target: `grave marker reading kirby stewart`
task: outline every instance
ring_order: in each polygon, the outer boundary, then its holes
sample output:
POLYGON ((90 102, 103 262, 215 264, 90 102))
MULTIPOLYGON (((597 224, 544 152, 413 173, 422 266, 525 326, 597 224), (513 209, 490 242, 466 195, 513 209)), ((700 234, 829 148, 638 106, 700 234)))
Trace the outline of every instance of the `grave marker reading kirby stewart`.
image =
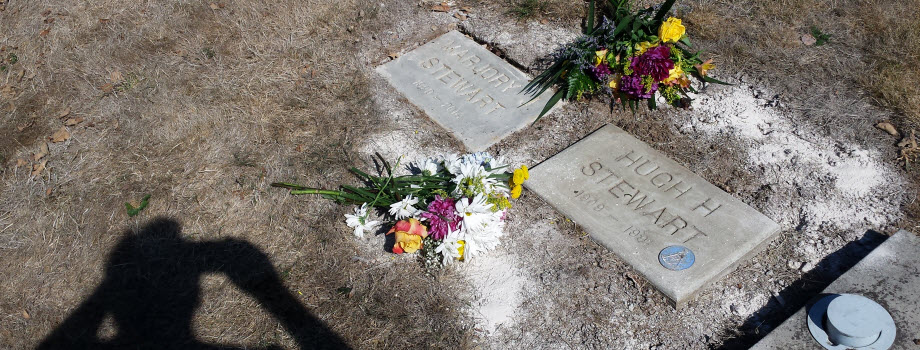
POLYGON ((607 125, 531 170, 531 178, 525 185, 565 215, 583 226, 594 239, 628 262, 679 308, 692 298, 699 290, 731 271, 737 263, 760 251, 780 229, 778 224, 615 126, 607 125))
POLYGON ((411 102, 421 108, 437 123, 451 132, 471 151, 484 150, 508 135, 531 124, 536 118, 551 94, 527 103, 532 96, 520 93, 521 89, 529 82, 530 77, 499 57, 459 32, 452 31, 379 67, 377 71, 411 102))

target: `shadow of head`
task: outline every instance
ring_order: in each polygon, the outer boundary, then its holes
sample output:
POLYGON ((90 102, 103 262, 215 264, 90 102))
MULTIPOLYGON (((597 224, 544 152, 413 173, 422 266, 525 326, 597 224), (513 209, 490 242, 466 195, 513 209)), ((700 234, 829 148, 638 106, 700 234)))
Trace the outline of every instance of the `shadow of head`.
POLYGON ((259 302, 261 306, 281 323, 302 349, 336 349, 347 348, 342 339, 308 311, 284 285, 267 255, 246 240, 228 239, 209 241, 192 241, 182 238, 180 222, 166 218, 156 218, 139 230, 126 233, 112 250, 106 265, 106 274, 100 285, 44 340, 38 349, 67 348, 107 348, 172 349, 233 349, 233 346, 204 344, 195 337, 192 321, 196 309, 200 302, 200 280, 205 273, 221 273, 237 287, 259 302), (113 321, 111 327, 103 326, 107 317, 113 321))

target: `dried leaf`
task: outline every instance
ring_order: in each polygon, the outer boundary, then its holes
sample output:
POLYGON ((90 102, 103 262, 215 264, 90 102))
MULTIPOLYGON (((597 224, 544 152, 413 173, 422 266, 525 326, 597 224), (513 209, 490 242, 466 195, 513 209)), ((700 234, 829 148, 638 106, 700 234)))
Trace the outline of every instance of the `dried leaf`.
POLYGON ((50 28, 47 28, 40 31, 39 36, 43 37, 48 35, 50 32, 50 28))
POLYGON ((84 118, 80 117, 75 117, 73 118, 68 118, 64 123, 65 126, 73 126, 82 123, 84 120, 84 118))
POLYGON ((98 21, 103 24, 107 23, 111 20, 108 18, 100 18, 98 21))
POLYGON ((888 133, 888 134, 896 137, 899 136, 899 132, 897 130, 891 123, 885 122, 880 122, 876 124, 877 128, 882 130, 888 133))
POLYGON ((461 21, 465 21, 468 17, 468 16, 462 13, 458 12, 454 14, 454 17, 460 20, 461 21))
POLYGON ((53 17, 49 17, 44 20, 44 23, 49 24, 53 23, 55 20, 55 18, 53 17))
POLYGON ((51 13, 52 12, 51 9, 46 9, 46 10, 42 12, 42 16, 45 17, 49 16, 51 13))
POLYGON ((43 171, 46 169, 47 160, 41 161, 43 162, 33 164, 31 175, 33 176, 37 176, 43 171))
POLYGON ((25 74, 25 70, 21 70, 18 75, 14 80, 14 81, 18 83, 21 82, 25 74))
POLYGON ((31 319, 31 317, 29 313, 25 310, 22 310, 22 314, 23 318, 27 320, 31 319))
POLYGON ((801 40, 804 45, 809 46, 815 45, 817 41, 813 36, 809 34, 801 35, 801 40))
POLYGON ((460 9, 461 11, 466 12, 470 12, 472 11, 472 7, 470 6, 462 6, 460 9))
POLYGON ((99 89, 105 93, 110 93, 114 91, 114 86, 112 83, 108 83, 99 87, 99 89))
POLYGON ((447 2, 443 2, 437 5, 433 5, 431 8, 432 11, 441 12, 447 12, 451 9, 447 2))
POLYGON ((28 165, 30 163, 26 160, 18 157, 16 165, 17 168, 20 167, 28 165))
POLYGON ((63 142, 69 139, 71 135, 70 134, 65 127, 63 127, 54 133, 53 133, 50 139, 53 143, 56 143, 63 142))
POLYGON ((43 142, 38 153, 33 154, 33 159, 34 161, 38 161, 49 154, 50 153, 48 145, 46 142, 43 142))
POLYGON ((71 108, 70 107, 66 107, 66 108, 58 112, 57 117, 58 119, 62 119, 66 117, 70 114, 71 110, 71 108))
POLYGON ((15 93, 14 89, 12 86, 8 85, 3 85, 5 86, 0 87, 0 96, 11 97, 16 94, 15 93))
POLYGON ((220 8, 218 4, 213 2, 211 3, 210 4, 210 8, 213 10, 218 10, 220 8))
POLYGON ((52 188, 47 188, 45 194, 46 192, 46 196, 50 196, 51 195, 53 191, 52 188))
POLYGON ((398 52, 392 52, 387 54, 390 59, 395 59, 399 57, 401 54, 398 52))
POLYGON ((117 70, 116 70, 110 73, 110 80, 114 83, 116 84, 121 82, 124 80, 123 76, 121 72, 117 70))
POLYGON ((21 132, 27 128, 31 127, 34 123, 34 120, 30 120, 29 122, 17 126, 17 130, 21 132))

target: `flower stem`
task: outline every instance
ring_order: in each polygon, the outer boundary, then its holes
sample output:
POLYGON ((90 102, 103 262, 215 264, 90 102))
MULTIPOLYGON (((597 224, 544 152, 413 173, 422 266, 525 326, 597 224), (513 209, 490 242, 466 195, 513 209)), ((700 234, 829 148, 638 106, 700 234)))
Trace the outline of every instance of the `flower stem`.
POLYGON ((290 194, 294 195, 311 194, 316 194, 329 195, 338 196, 342 194, 341 191, 325 190, 321 189, 307 188, 296 190, 290 190, 290 194))
MULTIPOLYGON (((386 181, 385 182, 378 191, 374 199, 369 206, 369 207, 373 208, 378 200, 380 196, 385 190, 385 189, 393 178, 393 173, 394 172, 390 171, 386 181)), ((394 168, 398 168, 401 161, 402 155, 397 160, 394 168)), ((367 212, 361 220, 366 220, 368 213, 367 212)))

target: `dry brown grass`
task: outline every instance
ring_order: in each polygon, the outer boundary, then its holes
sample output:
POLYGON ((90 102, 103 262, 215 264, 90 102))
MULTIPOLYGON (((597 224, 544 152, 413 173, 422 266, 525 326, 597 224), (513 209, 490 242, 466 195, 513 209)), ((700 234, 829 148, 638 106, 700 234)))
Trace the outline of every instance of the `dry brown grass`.
MULTIPOLYGON (((0 96, 0 158, 3 162, 0 179, 0 338, 3 347, 22 349, 34 347, 103 279, 107 253, 128 232, 158 216, 174 218, 183 224, 183 237, 196 241, 233 237, 249 241, 268 255, 300 302, 356 348, 459 346, 470 340, 470 325, 462 319, 452 275, 426 277, 412 258, 396 259, 358 244, 341 225, 344 208, 318 198, 295 198, 267 186, 272 181, 287 180, 329 187, 349 177, 343 169, 363 162, 353 141, 379 129, 384 113, 373 102, 369 85, 373 72, 360 53, 362 33, 374 33, 389 24, 375 1, 343 1, 221 1, 215 10, 205 1, 151 2, 8 1, 0 17, 0 44, 15 52, 20 60, 0 76, 0 86, 9 85, 14 93, 0 96), (52 144, 46 171, 31 177, 28 166, 16 167, 16 159, 29 159, 46 137, 62 126, 57 113, 68 107, 85 122, 68 128, 72 137, 64 143, 52 144), (134 219, 126 216, 123 203, 138 199, 146 193, 152 194, 151 206, 134 219), (338 293, 339 287, 353 288, 349 296, 338 293)), ((294 344, 275 320, 222 276, 209 276, 202 281, 203 299, 194 320, 196 335, 201 341, 241 345, 294 344)))
POLYGON ((910 2, 850 0, 719 1, 700 1, 692 5, 692 11, 683 14, 690 25, 691 35, 698 36, 703 47, 722 54, 721 60, 729 72, 746 72, 749 78, 770 83, 795 102, 793 108, 806 111, 805 116, 819 118, 819 124, 838 125, 852 122, 848 109, 859 108, 862 101, 867 100, 877 106, 893 108, 900 113, 877 116, 894 119, 904 130, 917 126, 920 121, 920 51, 915 44, 920 38, 920 24, 917 20, 918 7, 910 2), (811 47, 801 44, 801 36, 810 33, 812 26, 832 35, 827 45, 811 47))
MULTIPOLYGON (((6 1, 0 16, 0 55, 15 53, 19 60, 0 75, 0 344, 15 349, 32 348, 102 281, 108 253, 126 234, 159 216, 180 220, 186 240, 203 241, 232 237, 247 240, 268 255, 300 302, 356 348, 465 347, 476 345, 468 316, 461 314, 462 297, 453 271, 428 278, 411 256, 395 259, 349 236, 340 219, 346 209, 319 198, 292 198, 267 186, 272 181, 284 180, 330 187, 349 177, 344 168, 365 163, 358 141, 370 134, 388 131, 386 112, 374 102, 372 63, 380 57, 362 57, 370 36, 400 30, 399 11, 427 11, 412 4, 388 0, 383 8, 375 1, 217 1, 215 10, 206 1, 143 2, 6 1), (66 108, 86 121, 69 128, 71 139, 51 146, 46 170, 32 177, 29 158, 61 123, 57 113, 66 108), (146 192, 153 195, 150 207, 135 219, 126 216, 123 203, 141 198, 146 192), (340 287, 353 288, 346 296, 337 291, 340 287)), ((853 122, 847 108, 859 108, 872 96, 880 96, 876 103, 896 107, 917 119, 918 47, 901 42, 917 42, 916 9, 890 1, 884 7, 868 1, 706 1, 694 2, 685 17, 702 48, 722 54, 723 72, 744 72, 764 81, 787 97, 804 116, 825 124, 853 122), (830 44, 819 48, 805 47, 797 40, 812 24, 833 35, 830 44)), ((292 347, 290 336, 255 302, 220 276, 208 276, 201 281, 202 301, 194 320, 196 336, 202 341, 259 346, 276 343, 292 347)), ((548 0, 536 19, 578 22, 585 8, 561 0, 548 0)), ((404 36, 382 44, 386 50, 402 51, 413 38, 404 36)), ((508 0, 499 6, 506 10, 516 3, 508 0)))

